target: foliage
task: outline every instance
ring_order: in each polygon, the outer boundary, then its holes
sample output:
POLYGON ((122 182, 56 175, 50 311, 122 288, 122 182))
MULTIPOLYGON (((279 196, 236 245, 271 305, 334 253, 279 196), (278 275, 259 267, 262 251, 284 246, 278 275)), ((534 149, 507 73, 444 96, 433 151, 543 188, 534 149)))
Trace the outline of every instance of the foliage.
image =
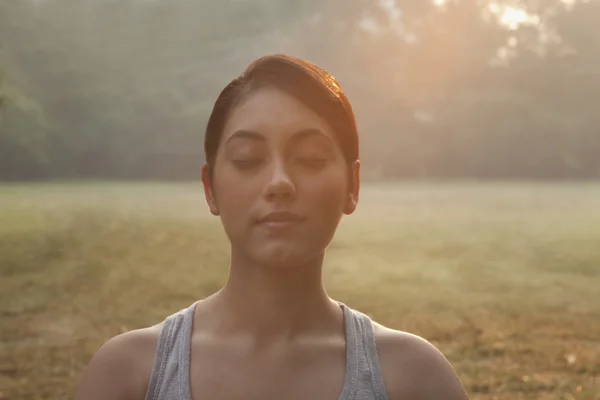
POLYGON ((7 82, 6 78, 0 75, 0 166, 1 176, 5 178, 23 177, 38 178, 42 174, 41 170, 47 161, 47 124, 41 107, 36 101, 29 98, 7 82))
POLYGON ((600 99, 600 80, 596 67, 600 62, 600 24, 600 1, 508 1, 451 0, 435 2, 407 0, 386 1, 342 0, 296 2, 291 0, 230 1, 125 1, 25 0, 0 4, 0 41, 4 56, 0 61, 20 104, 4 101, 2 129, 0 178, 106 177, 183 179, 196 178, 203 159, 203 129, 217 93, 253 59, 267 53, 280 52, 302 56, 327 68, 342 82, 356 110, 361 132, 362 157, 366 176, 418 178, 466 177, 489 178, 597 178, 600 174, 600 137, 597 133, 600 115, 594 110, 600 99))

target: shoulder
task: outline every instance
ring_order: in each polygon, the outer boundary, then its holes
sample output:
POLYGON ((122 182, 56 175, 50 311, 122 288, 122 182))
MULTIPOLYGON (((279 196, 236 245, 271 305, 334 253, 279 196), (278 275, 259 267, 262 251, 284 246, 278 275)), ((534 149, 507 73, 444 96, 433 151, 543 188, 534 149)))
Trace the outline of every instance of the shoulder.
POLYGON ((149 327, 130 331, 111 338, 102 345, 93 356, 82 376, 75 398, 77 400, 106 400, 110 399, 119 400, 144 400, 154 361, 155 353, 163 323, 149 327))
POLYGON ((372 321, 376 345, 382 373, 390 400, 410 398, 417 400, 431 400, 443 398, 449 400, 467 400, 468 396, 456 373, 447 359, 435 346, 423 338, 416 335, 388 328, 372 321))

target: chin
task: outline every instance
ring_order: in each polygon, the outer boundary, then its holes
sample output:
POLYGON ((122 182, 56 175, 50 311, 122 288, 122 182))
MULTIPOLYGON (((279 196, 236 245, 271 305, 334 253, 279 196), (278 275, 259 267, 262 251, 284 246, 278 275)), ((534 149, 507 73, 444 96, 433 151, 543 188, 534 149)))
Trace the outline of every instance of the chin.
POLYGON ((260 253, 255 255, 255 258, 259 264, 261 264, 271 268, 301 268, 314 262, 322 259, 322 252, 306 249, 301 249, 296 246, 295 248, 291 248, 288 246, 269 246, 263 249, 260 253))

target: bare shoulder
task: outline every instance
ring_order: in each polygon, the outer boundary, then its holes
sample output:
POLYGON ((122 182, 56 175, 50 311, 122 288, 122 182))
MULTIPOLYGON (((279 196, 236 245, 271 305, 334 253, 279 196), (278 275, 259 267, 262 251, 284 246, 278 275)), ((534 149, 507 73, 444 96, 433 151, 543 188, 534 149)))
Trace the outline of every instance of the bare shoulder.
POLYGON ((441 399, 452 400, 468 400, 468 396, 454 369, 444 355, 432 344, 426 340, 416 335, 388 328, 373 321, 373 326, 378 355, 382 373, 390 400, 402 399, 427 400, 441 399))
POLYGON ((74 400, 144 400, 154 361, 155 353, 163 323, 151 327, 129 331, 111 338, 102 345, 93 356, 82 376, 74 400))

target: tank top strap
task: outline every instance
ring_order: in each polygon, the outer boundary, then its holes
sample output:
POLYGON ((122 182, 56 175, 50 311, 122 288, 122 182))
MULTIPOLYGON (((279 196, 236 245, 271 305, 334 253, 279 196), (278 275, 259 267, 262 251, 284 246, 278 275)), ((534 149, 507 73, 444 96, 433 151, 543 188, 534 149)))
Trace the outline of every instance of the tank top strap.
MULTIPOLYGON (((152 372, 145 400, 192 400, 189 381, 191 356, 191 342, 193 327, 194 312, 198 301, 188 307, 166 318, 159 338, 152 372)), ((344 384, 339 400, 389 400, 381 374, 371 319, 366 315, 350 308, 342 303, 338 303, 343 311, 346 336, 346 371, 344 384)))
POLYGON ((191 347, 191 340, 195 307, 198 302, 194 302, 193 304, 169 316, 164 320, 162 329, 159 338, 155 354, 154 363, 145 399, 150 400, 175 399, 191 399, 189 382, 191 347))
POLYGON ((346 369, 347 377, 345 386, 340 400, 368 399, 381 400, 388 400, 387 390, 386 390, 381 371, 376 345, 374 332, 371 318, 365 314, 349 307, 342 303, 339 303, 344 311, 345 326, 346 330, 347 352, 346 357, 347 365, 346 369))

